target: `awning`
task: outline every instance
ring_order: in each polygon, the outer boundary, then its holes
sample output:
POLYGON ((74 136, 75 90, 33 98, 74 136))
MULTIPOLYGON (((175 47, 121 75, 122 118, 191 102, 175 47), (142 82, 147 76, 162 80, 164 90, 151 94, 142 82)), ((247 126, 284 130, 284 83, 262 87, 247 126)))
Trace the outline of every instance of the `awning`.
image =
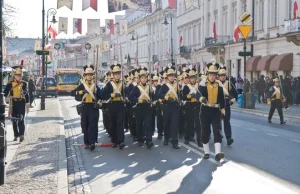
POLYGON ((275 57, 271 62, 270 66, 269 71, 280 71, 278 70, 285 71, 292 71, 293 67, 293 53, 285 53, 287 54, 282 54, 275 57))
POLYGON ((271 61, 277 56, 279 55, 276 54, 271 55, 265 56, 258 61, 257 67, 257 71, 264 71, 264 70, 268 71, 270 66, 271 61))
POLYGON ((261 58, 261 56, 255 56, 250 58, 247 60, 246 72, 247 71, 256 71, 257 66, 258 62, 261 58))

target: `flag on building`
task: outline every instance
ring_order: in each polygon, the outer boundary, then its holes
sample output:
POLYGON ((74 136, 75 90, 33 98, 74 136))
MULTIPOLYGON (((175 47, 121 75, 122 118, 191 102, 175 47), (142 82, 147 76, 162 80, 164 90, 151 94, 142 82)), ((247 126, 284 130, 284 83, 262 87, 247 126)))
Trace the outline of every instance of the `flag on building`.
POLYGON ((217 33, 216 26, 216 22, 214 22, 213 25, 213 36, 214 40, 217 40, 217 33))
POLYGON ((293 19, 296 19, 297 17, 298 7, 297 0, 294 0, 293 7, 293 19))
POLYGON ((106 35, 110 34, 114 34, 114 20, 112 19, 107 19, 105 20, 106 28, 106 35))
POLYGON ((176 3, 176 0, 163 0, 162 3, 162 9, 165 9, 169 7, 169 8, 176 9, 177 6, 176 5, 177 1, 176 3))
POLYGON ((42 49, 41 48, 41 41, 37 40, 35 40, 34 51, 42 49))
POLYGON ((61 7, 65 6, 71 10, 72 10, 73 6, 73 0, 57 0, 57 9, 61 8, 61 7))
POLYGON ((59 27, 58 30, 58 34, 61 34, 59 33, 64 32, 66 35, 68 32, 68 18, 66 17, 59 17, 59 25, 58 23, 59 27))
POLYGON ((158 69, 160 65, 159 61, 157 61, 154 65, 154 70, 158 69))
POLYGON ((156 8, 156 3, 152 3, 151 8, 152 13, 156 11, 157 7, 156 8))
POLYGON ((237 24, 236 24, 234 28, 233 38, 235 42, 238 42, 239 40, 240 30, 237 24))
POLYGON ((98 0, 82 0, 82 9, 83 11, 90 7, 96 11, 97 11, 97 6, 98 8, 97 1, 98 0))
POLYGON ((50 25, 48 29, 49 34, 50 32, 51 37, 55 42, 56 40, 56 38, 57 32, 54 27, 55 26, 50 25))
POLYGON ((100 19, 87 19, 87 34, 95 34, 100 35, 100 19))
POLYGON ((126 20, 120 20, 119 23, 119 29, 120 35, 127 34, 128 26, 128 21, 126 20))
POLYGON ((183 44, 183 36, 180 36, 180 41, 179 39, 180 43, 179 41, 180 44, 178 45, 182 46, 183 44))
POLYGON ((168 48, 165 55, 168 56, 170 55, 170 48, 168 48))
POLYGON ((82 19, 74 18, 73 21, 73 34, 77 33, 82 34, 82 19))

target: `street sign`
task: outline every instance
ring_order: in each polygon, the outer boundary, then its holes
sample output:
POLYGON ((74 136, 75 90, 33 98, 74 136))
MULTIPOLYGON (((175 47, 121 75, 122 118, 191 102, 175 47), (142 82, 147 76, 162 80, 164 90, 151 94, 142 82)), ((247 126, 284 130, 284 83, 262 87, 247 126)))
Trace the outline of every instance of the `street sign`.
POLYGON ((240 16, 239 17, 239 18, 244 25, 246 25, 252 21, 253 19, 249 12, 245 11, 247 12, 245 12, 240 16))
POLYGON ((253 56, 253 52, 249 51, 251 52, 244 51, 246 52, 240 51, 242 52, 238 52, 239 57, 240 56, 245 56, 243 57, 248 56, 253 56))
POLYGON ((86 43, 85 45, 85 49, 88 50, 90 50, 92 46, 91 45, 90 43, 86 43))
POLYGON ((59 43, 55 43, 54 46, 55 50, 60 50, 61 48, 61 44, 59 43))
POLYGON ((239 25, 239 29, 244 39, 248 39, 246 38, 248 37, 250 32, 251 32, 252 28, 252 25, 239 25))
POLYGON ((45 50, 37 50, 36 53, 38 55, 49 55, 50 52, 45 50))

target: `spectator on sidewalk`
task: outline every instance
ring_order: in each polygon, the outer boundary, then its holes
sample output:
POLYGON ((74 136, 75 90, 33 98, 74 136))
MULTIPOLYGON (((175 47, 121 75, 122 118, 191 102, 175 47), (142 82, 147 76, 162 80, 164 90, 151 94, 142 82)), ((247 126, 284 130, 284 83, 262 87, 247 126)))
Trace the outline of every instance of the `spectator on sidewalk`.
POLYGON ((266 85, 265 76, 263 75, 261 75, 259 79, 258 88, 258 103, 261 103, 261 101, 264 103, 266 103, 265 98, 265 93, 266 85))
POLYGON ((35 87, 34 80, 34 78, 32 74, 31 76, 29 76, 28 88, 30 101, 30 108, 33 108, 32 104, 34 100, 35 87))
POLYGON ((239 76, 238 76, 236 84, 236 88, 238 92, 238 94, 242 94, 243 90, 243 79, 239 76))

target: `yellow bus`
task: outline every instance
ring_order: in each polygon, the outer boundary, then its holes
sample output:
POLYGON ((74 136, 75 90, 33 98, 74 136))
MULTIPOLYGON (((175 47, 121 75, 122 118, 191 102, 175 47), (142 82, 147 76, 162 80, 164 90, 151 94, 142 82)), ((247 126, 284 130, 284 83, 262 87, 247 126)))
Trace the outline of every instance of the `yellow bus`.
POLYGON ((81 73, 80 70, 76 69, 57 69, 56 72, 55 77, 57 84, 57 92, 59 95, 62 94, 70 94, 72 90, 73 90, 79 85, 81 77, 81 73))

